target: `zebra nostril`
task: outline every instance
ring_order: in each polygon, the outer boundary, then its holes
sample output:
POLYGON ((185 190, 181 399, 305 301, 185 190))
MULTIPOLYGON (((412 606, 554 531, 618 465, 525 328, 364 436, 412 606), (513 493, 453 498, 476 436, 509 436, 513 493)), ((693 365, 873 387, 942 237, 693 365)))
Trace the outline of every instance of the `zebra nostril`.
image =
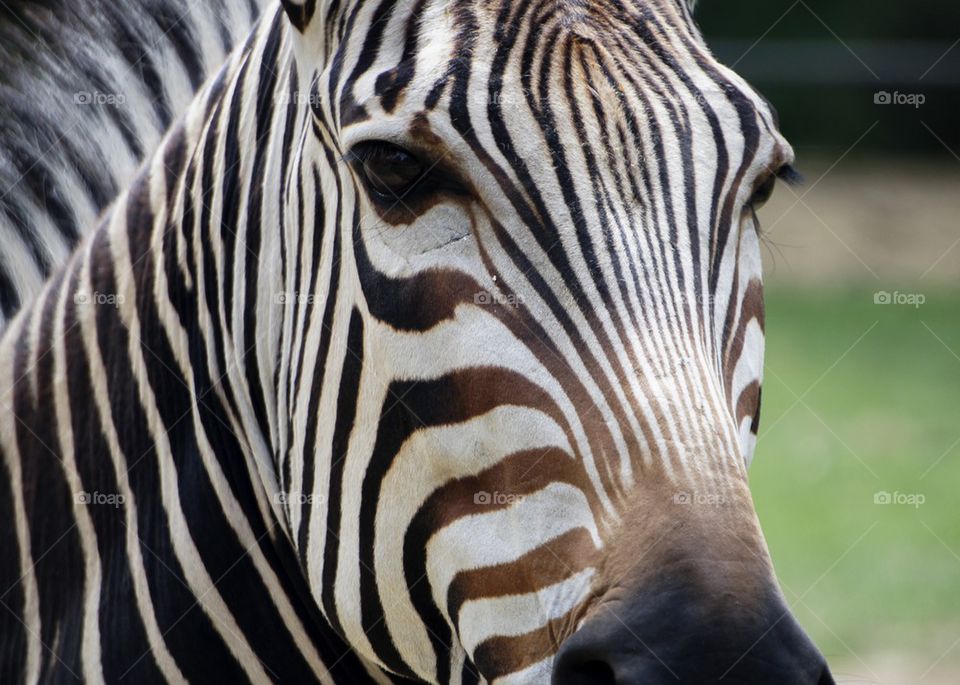
POLYGON ((576 658, 568 659, 563 663, 558 665, 554 672, 553 685, 616 685, 616 677, 612 667, 606 661, 594 658, 586 659, 579 663, 576 658))
POLYGON ((624 668, 626 662, 631 660, 631 656, 620 649, 622 643, 616 639, 617 635, 611 623, 606 621, 593 621, 588 623, 567 640, 561 648, 554 664, 552 679, 552 685, 617 685, 618 681, 617 673, 628 669, 624 668))
POLYGON ((771 598, 765 608, 759 605, 751 612, 729 612, 719 615, 705 613, 702 600, 694 594, 667 590, 639 595, 630 602, 617 605, 616 613, 609 609, 600 611, 563 643, 554 662, 551 685, 666 685, 679 682, 746 684, 773 683, 780 685, 835 685, 822 656, 777 598, 771 598))

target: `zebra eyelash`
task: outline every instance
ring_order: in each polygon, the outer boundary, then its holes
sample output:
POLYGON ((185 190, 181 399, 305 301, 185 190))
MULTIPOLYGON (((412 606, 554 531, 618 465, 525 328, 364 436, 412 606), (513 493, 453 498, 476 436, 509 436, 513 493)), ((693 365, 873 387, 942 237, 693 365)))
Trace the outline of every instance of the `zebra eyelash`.
POLYGON ((403 147, 386 141, 366 141, 355 145, 341 155, 341 161, 350 164, 362 164, 380 155, 384 155, 394 149, 406 150, 403 147))
POLYGON ((787 164, 780 167, 776 173, 776 177, 788 185, 793 187, 803 185, 805 182, 805 178, 803 174, 792 165, 787 164))
POLYGON ((751 209, 755 210, 765 204, 771 197, 775 189, 776 182, 779 180, 785 183, 789 186, 794 186, 802 184, 803 180, 803 176, 792 166, 788 164, 780 167, 774 172, 764 176, 762 181, 753 190, 753 192, 747 204, 751 209))

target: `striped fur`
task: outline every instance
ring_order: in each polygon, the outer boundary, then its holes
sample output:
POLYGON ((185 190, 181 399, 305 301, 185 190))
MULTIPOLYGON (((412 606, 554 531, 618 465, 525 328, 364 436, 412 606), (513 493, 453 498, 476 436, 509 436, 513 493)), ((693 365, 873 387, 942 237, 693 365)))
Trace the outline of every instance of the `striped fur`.
POLYGON ((62 2, 13 0, 0 6, 0 330, 23 303, 37 295, 48 275, 66 261, 84 231, 95 226, 98 215, 129 183, 143 160, 155 151, 163 134, 187 107, 202 84, 222 66, 230 50, 246 37, 267 0, 188 2, 184 0, 147 0, 62 2))
MULTIPOLYGON (((745 482, 759 408, 763 317, 754 193, 793 157, 763 100, 709 55, 691 25, 687 5, 668 0, 611 3, 418 1, 294 4, 269 14, 166 138, 159 152, 32 307, 16 319, 0 344, 0 455, 7 473, 0 491, 0 545, 16 552, 0 561, 2 680, 32 682, 75 675, 111 681, 383 682, 398 676, 431 683, 542 683, 550 679, 557 651, 604 607, 623 605, 626 585, 652 586, 665 569, 691 568, 726 614, 750 610, 757 596, 779 593, 745 482), (377 197, 361 149, 372 139, 400 145, 425 160, 430 176, 395 203, 377 197), (717 507, 684 507, 681 494, 715 497, 717 507), (711 562, 723 555, 733 570, 718 574, 711 562)), ((818 682, 813 672, 797 672, 795 682, 818 682)))

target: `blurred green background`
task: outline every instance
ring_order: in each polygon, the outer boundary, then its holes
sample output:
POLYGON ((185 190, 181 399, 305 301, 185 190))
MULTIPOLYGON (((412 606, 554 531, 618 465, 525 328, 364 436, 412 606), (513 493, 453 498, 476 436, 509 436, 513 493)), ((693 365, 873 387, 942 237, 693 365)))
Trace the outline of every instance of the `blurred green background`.
POLYGON ((760 214, 766 251, 767 355, 763 416, 751 480, 757 507, 787 599, 832 664, 838 682, 960 684, 960 289, 960 66, 960 5, 934 0, 906 3, 766 2, 702 0, 697 17, 714 53, 759 89, 779 111, 782 129, 798 153, 798 167, 808 180, 798 188, 781 187, 760 214), (883 93, 913 96, 911 104, 884 104, 883 93))

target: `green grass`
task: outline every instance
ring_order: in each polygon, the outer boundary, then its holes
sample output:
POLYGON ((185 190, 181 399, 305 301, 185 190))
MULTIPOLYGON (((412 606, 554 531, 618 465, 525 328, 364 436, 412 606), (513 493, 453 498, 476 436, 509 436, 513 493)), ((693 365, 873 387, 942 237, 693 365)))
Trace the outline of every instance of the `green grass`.
MULTIPOLYGON (((960 638, 960 441, 960 295, 917 288, 902 289, 926 294, 922 307, 874 305, 873 291, 788 290, 775 288, 767 294, 767 363, 760 437, 750 479, 760 517, 786 595, 801 622, 827 655, 848 662, 879 652, 894 651, 912 655, 920 663, 930 664, 960 638), (920 507, 874 504, 877 491, 923 494, 925 501, 920 507)), ((959 644, 938 665, 960 664, 959 644)))

